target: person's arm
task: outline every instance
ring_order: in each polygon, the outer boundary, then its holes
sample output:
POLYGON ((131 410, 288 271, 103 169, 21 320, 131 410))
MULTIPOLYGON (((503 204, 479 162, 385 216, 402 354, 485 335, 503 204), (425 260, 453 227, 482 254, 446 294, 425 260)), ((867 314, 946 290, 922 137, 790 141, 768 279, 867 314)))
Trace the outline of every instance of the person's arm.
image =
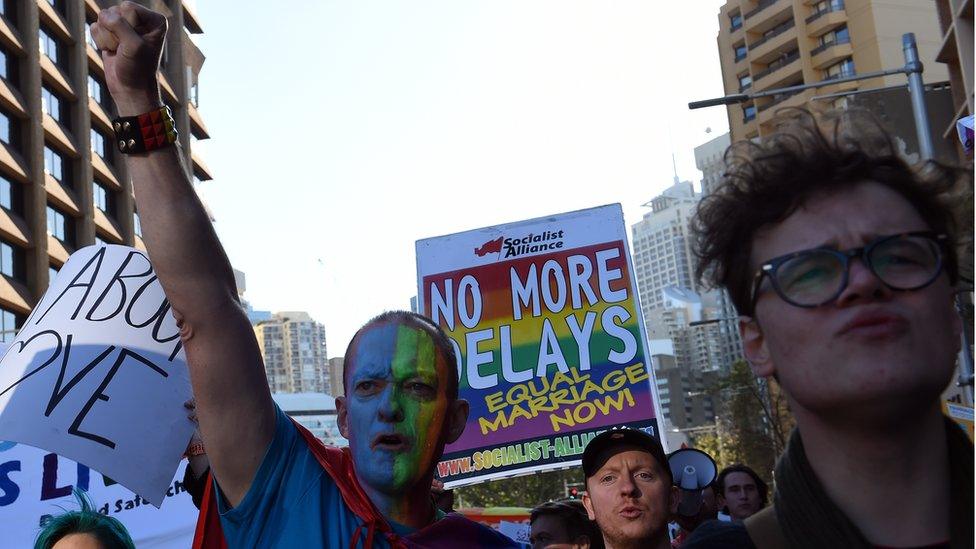
MULTIPOLYGON (((172 146, 141 154, 127 155, 127 163, 133 184, 145 242, 156 273, 180 323, 201 430, 214 474, 229 503, 236 506, 248 491, 251 482, 274 435, 275 414, 257 341, 239 301, 231 266, 206 213, 185 172, 178 147, 172 146)), ((121 116, 134 116, 162 107, 156 74, 167 28, 166 17, 128 1, 102 11, 91 32, 102 54, 107 85, 121 116)))

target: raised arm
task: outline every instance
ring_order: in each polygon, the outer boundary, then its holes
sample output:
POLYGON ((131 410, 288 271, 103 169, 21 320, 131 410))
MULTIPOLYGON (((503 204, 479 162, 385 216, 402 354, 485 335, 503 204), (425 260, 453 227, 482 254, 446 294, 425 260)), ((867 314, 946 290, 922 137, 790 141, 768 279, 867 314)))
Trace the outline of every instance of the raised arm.
MULTIPOLYGON (((256 338, 238 299, 232 268, 203 206, 188 179, 177 147, 171 146, 146 153, 127 155, 145 242, 156 273, 179 320, 188 361, 200 427, 215 476, 230 504, 237 505, 246 493, 274 434, 274 410, 256 338)), ((103 56, 107 84, 121 116, 134 116, 162 107, 156 75, 167 29, 166 17, 129 1, 102 11, 91 32, 103 56)))

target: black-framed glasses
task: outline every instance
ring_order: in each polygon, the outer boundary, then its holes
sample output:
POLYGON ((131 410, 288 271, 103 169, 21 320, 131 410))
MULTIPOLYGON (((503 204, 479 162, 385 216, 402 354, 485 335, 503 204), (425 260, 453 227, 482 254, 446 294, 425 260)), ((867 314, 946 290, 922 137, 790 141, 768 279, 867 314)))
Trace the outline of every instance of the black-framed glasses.
POLYGON ((823 247, 794 252, 764 262, 755 275, 751 303, 754 310, 763 279, 768 277, 775 292, 785 301, 795 306, 810 308, 825 305, 835 300, 847 287, 849 279, 849 265, 852 258, 859 258, 878 279, 890 289, 903 291, 920 289, 932 283, 943 270, 943 250, 948 238, 946 234, 937 234, 931 231, 918 231, 879 237, 864 247, 842 250, 823 247))

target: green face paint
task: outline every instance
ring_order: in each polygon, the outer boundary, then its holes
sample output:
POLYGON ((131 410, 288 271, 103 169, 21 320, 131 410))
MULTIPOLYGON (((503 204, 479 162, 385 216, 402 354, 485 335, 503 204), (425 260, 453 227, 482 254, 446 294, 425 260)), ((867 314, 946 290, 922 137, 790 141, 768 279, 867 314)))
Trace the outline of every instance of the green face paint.
POLYGON ((439 378, 437 356, 433 340, 425 331, 402 325, 397 330, 396 346, 392 362, 392 373, 398 390, 394 398, 398 399, 404 418, 395 430, 414 442, 408 452, 398 455, 394 464, 394 485, 406 487, 421 472, 425 473, 431 465, 439 442, 447 406, 446 381, 439 378))
POLYGON ((347 397, 347 417, 350 445, 357 473, 361 481, 371 488, 386 494, 402 494, 414 488, 432 468, 440 446, 448 408, 447 387, 449 370, 438 356, 432 338, 423 330, 403 325, 384 323, 369 328, 359 337, 352 368, 349 373, 350 393, 347 397), (390 435, 398 435, 403 444, 386 444, 390 435))

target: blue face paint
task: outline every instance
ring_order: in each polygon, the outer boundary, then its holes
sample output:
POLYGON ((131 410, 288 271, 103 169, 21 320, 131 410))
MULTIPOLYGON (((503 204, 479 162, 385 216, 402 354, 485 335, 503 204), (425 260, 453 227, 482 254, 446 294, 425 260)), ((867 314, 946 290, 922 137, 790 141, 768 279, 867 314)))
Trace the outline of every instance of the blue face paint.
POLYGON ((424 330, 392 323, 382 323, 369 328, 361 334, 356 344, 346 400, 350 447, 358 476, 369 488, 391 495, 400 494, 413 487, 430 471, 443 446, 442 432, 448 407, 446 391, 448 370, 436 353, 432 338, 424 330))

